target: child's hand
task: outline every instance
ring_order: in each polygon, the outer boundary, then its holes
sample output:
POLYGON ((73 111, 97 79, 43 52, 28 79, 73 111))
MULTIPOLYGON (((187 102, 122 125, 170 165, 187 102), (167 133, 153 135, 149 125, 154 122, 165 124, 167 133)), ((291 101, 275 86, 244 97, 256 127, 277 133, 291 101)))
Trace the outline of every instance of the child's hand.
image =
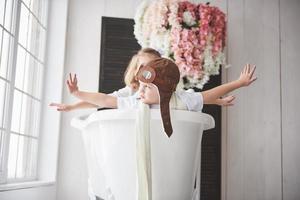
POLYGON ((72 106, 71 105, 63 104, 56 103, 52 103, 48 106, 56 107, 57 111, 62 111, 67 112, 72 110, 72 106))
POLYGON ((76 73, 72 79, 72 75, 70 72, 69 77, 69 79, 67 81, 68 88, 70 93, 72 94, 77 91, 78 91, 77 80, 76 73))
POLYGON ((221 106, 232 106, 234 105, 233 102, 235 98, 235 96, 231 95, 232 96, 228 96, 223 98, 218 99, 218 105, 221 106))
POLYGON ((248 86, 257 79, 257 77, 253 77, 254 71, 255 73, 256 66, 254 65, 255 66, 250 66, 250 64, 246 64, 246 65, 241 73, 239 78, 238 80, 243 88, 243 86, 248 86))

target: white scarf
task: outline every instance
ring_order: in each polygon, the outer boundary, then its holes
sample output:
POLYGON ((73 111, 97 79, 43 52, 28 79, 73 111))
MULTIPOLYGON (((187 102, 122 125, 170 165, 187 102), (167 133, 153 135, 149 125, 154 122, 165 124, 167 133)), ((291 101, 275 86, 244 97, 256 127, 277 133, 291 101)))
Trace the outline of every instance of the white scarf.
POLYGON ((137 170, 137 196, 138 194, 137 200, 152 200, 152 186, 151 163, 151 156, 150 133, 150 110, 149 105, 139 102, 139 106, 137 114, 136 129, 136 148, 137 170))
MULTIPOLYGON (((151 164, 151 160, 150 127, 150 110, 149 105, 139 102, 139 106, 137 114, 136 129, 136 148, 137 170, 137 190, 138 200, 152 200, 152 183, 151 164)), ((177 109, 186 110, 187 108, 179 98, 173 93, 170 103, 170 108, 177 109)))

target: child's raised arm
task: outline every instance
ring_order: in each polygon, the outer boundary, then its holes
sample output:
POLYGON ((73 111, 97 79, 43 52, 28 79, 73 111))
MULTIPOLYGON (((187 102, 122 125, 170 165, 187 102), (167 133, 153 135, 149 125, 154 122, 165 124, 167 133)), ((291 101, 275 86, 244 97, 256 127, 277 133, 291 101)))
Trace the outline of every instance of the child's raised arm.
POLYGON ((68 87, 71 94, 76 97, 82 100, 83 101, 96 105, 100 107, 113 108, 117 108, 117 98, 113 96, 108 95, 103 93, 95 93, 89 92, 79 91, 77 84, 77 80, 76 73, 74 77, 73 78, 71 73, 69 76, 69 80, 67 82, 68 87))
POLYGON ((256 67, 255 66, 251 67, 248 63, 244 68, 240 75, 239 79, 236 80, 219 86, 206 91, 201 92, 201 93, 203 97, 203 103, 206 104, 210 102, 214 102, 217 99, 232 91, 241 87, 249 86, 249 85, 257 79, 257 77, 253 77, 254 72, 256 67))

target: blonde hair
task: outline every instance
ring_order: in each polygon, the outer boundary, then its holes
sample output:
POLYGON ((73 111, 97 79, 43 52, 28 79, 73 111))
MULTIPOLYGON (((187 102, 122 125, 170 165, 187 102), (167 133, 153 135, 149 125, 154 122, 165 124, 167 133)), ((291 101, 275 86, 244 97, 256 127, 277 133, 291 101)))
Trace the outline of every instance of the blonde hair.
POLYGON ((139 56, 147 55, 155 57, 161 57, 160 53, 154 49, 150 48, 144 48, 140 50, 131 58, 131 59, 124 74, 124 81, 126 85, 134 89, 137 89, 139 85, 139 82, 135 79, 136 73, 139 67, 138 64, 138 60, 139 56))

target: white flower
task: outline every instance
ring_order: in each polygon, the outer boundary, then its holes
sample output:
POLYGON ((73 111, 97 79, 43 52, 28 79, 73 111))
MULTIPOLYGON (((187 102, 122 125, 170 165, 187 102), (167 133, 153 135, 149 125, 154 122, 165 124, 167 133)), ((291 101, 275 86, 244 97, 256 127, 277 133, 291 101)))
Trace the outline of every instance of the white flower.
POLYGON ((138 42, 142 47, 146 47, 147 41, 146 42, 143 36, 143 30, 144 16, 145 12, 149 5, 149 2, 147 1, 143 1, 138 7, 136 11, 136 13, 134 19, 135 23, 134 28, 134 34, 138 42))
POLYGON ((189 26, 192 26, 196 24, 196 23, 195 19, 189 11, 185 11, 183 14, 183 22, 189 26))
POLYGON ((178 7, 179 7, 178 3, 172 3, 171 5, 170 3, 169 10, 170 8, 169 19, 168 19, 170 26, 171 24, 172 28, 181 28, 181 26, 178 21, 178 7))
POLYGON ((226 64, 226 57, 224 53, 225 52, 220 51, 220 53, 219 51, 215 59, 216 65, 221 66, 225 66, 226 64))
POLYGON ((171 52, 171 41, 170 43, 171 38, 170 34, 170 30, 167 30, 163 33, 151 33, 153 34, 149 37, 151 38, 149 42, 149 47, 155 49, 160 52, 160 54, 164 57, 169 57, 169 56, 171 52))
POLYGON ((207 74, 206 73, 200 81, 199 79, 195 86, 197 88, 202 89, 205 84, 209 81, 209 75, 207 74))
POLYGON ((220 52, 217 55, 215 59, 213 58, 212 51, 212 47, 209 42, 208 45, 204 51, 204 66, 203 64, 204 72, 207 73, 209 75, 217 75, 219 74, 219 70, 220 66, 221 65, 225 64, 225 57, 224 53, 220 52))

